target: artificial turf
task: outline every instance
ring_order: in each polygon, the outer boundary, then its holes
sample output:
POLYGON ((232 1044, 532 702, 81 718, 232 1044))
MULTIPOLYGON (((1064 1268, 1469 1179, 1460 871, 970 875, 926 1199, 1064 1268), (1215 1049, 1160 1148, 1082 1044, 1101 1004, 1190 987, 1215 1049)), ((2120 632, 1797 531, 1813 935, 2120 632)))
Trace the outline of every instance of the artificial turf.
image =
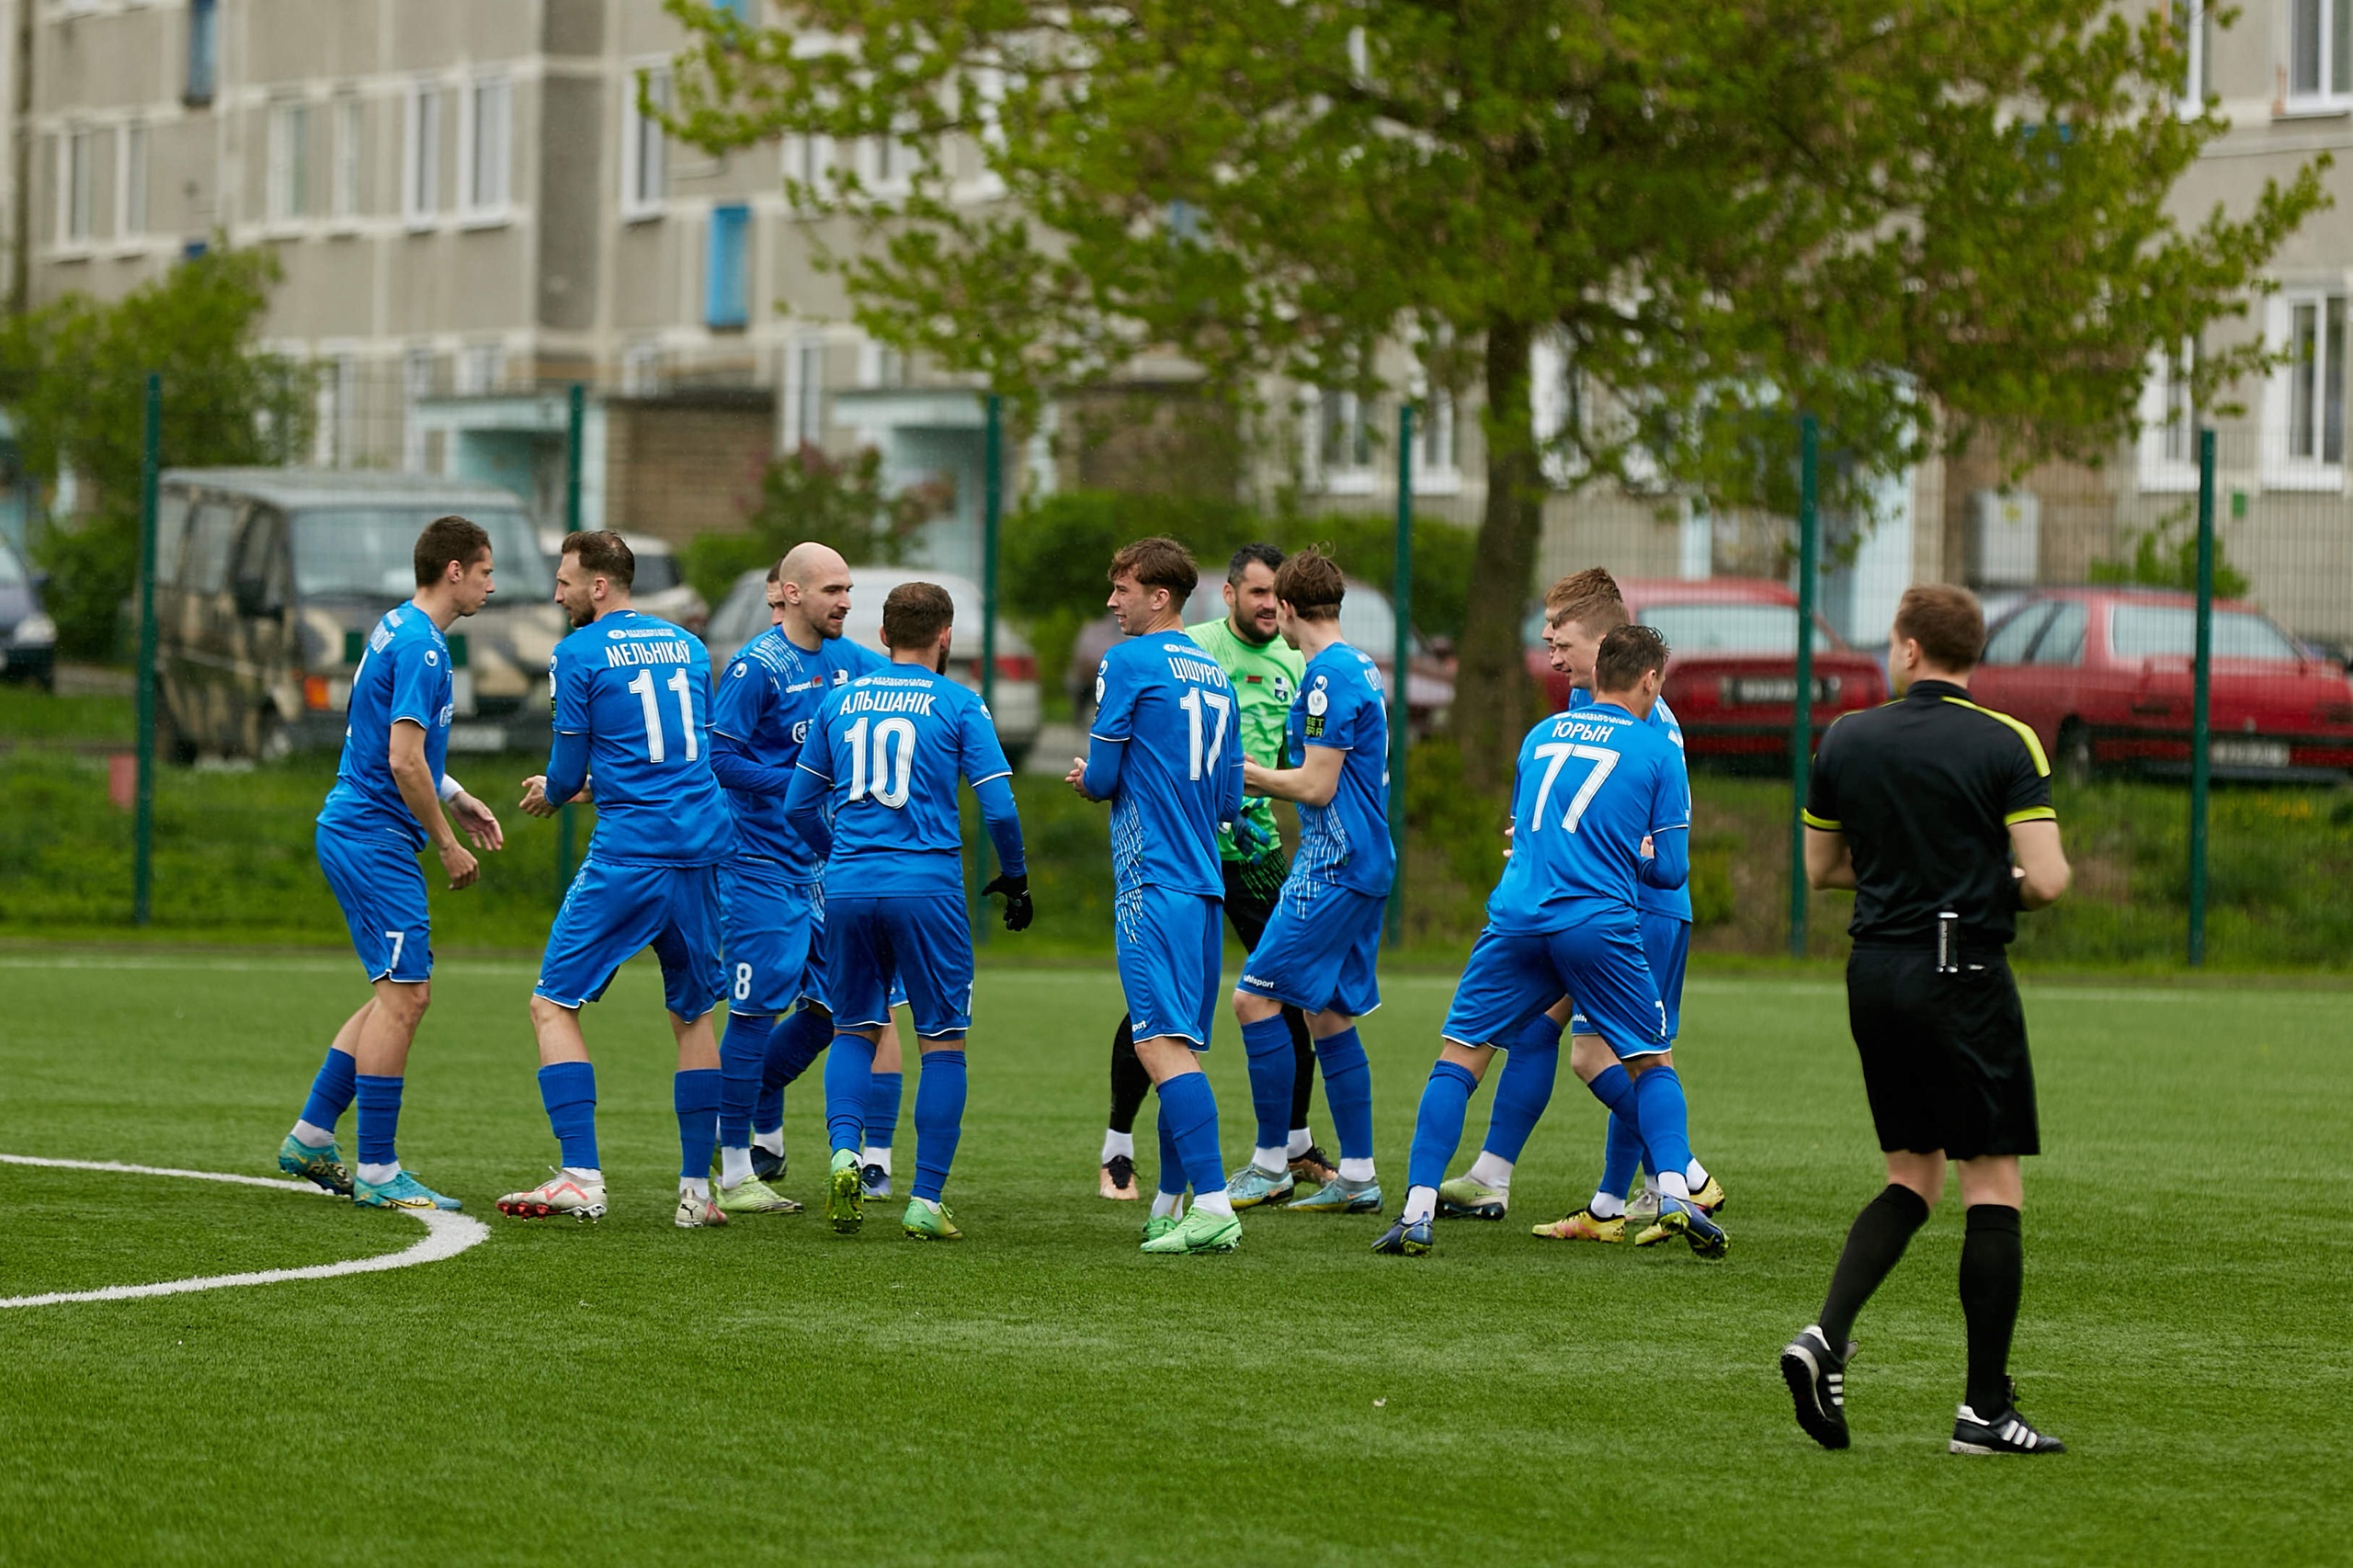
MULTIPOLYGON (((1729 1188, 1730 1258, 1532 1240, 1526 1226, 1581 1202, 1597 1171, 1602 1112, 1566 1078, 1521 1167, 1507 1223, 1446 1222, 1427 1260, 1370 1256, 1376 1221, 1260 1212, 1231 1257, 1151 1259, 1135 1251, 1139 1209, 1093 1196, 1115 984, 1102 970, 983 969, 969 1113, 950 1196, 970 1239, 949 1246, 904 1243, 882 1204, 857 1239, 835 1238, 816 1217, 823 1113, 813 1078, 789 1097, 790 1190, 813 1210, 702 1233, 672 1229, 671 1050, 653 974, 633 965, 588 1017, 613 1213, 597 1228, 503 1221, 490 1202, 552 1161, 525 1014, 529 965, 446 962, 412 1068, 401 1143, 405 1162, 492 1223, 491 1239, 452 1260, 399 1271, 163 1298, 0 1311, 0 1562, 669 1562, 1335 1563, 2307 1562, 2347 1560, 2337 1492, 2353 1440, 2344 1133, 2353 1104, 2347 993, 2030 988, 2047 1155, 2029 1166, 2027 1300, 2014 1361, 2027 1414, 2071 1444, 2057 1460, 1970 1460, 1943 1452, 1961 1380, 1957 1204, 1939 1212, 1858 1326, 1850 1452, 1820 1452, 1791 1424, 1774 1357, 1813 1313, 1847 1221, 1881 1180, 1835 984, 1695 978, 1678 1052, 1698 1150, 1729 1188)), ((365 992, 347 959, 16 952, 0 958, 0 1152, 267 1174, 328 1034, 365 992)), ((0 1297, 334 1260, 405 1247, 415 1223, 266 1189, 0 1165, 0 1297)), ((1392 1214, 1448 982, 1404 975, 1363 1032, 1375 1067, 1380 1159, 1392 1214)), ((1211 1061, 1231 1160, 1251 1141, 1241 1058, 1228 1025, 1211 1061)), ((1460 1170, 1484 1124, 1485 1092, 1474 1103, 1460 1170)), ((912 1172, 911 1117, 902 1119, 900 1182, 912 1172)))

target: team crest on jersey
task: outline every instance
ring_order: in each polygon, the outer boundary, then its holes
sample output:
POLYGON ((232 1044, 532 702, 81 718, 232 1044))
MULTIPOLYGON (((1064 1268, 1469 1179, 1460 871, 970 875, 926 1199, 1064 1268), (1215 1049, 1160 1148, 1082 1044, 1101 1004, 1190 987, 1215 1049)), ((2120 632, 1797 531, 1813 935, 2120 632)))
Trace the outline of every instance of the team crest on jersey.
POLYGON ((793 725, 791 731, 791 739, 796 745, 805 743, 810 728, 810 722, 804 720, 793 725))
POLYGON ((1315 680, 1313 687, 1307 695, 1306 706, 1309 715, 1320 717, 1328 711, 1329 699, 1325 677, 1318 676, 1315 680))
POLYGON ((846 667, 833 672, 833 684, 836 686, 846 684, 850 677, 849 672, 846 667))

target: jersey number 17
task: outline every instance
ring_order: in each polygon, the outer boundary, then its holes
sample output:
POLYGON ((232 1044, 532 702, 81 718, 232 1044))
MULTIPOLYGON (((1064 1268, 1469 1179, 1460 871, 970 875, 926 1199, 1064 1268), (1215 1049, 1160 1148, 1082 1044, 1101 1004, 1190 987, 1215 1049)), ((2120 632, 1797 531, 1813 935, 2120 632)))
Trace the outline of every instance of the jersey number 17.
POLYGON ((1227 731, 1233 700, 1227 694, 1188 687, 1179 705, 1188 717, 1188 779, 1201 780, 1207 769, 1213 769, 1217 765, 1227 731), (1214 713, 1214 730, 1204 746, 1205 706, 1214 713))

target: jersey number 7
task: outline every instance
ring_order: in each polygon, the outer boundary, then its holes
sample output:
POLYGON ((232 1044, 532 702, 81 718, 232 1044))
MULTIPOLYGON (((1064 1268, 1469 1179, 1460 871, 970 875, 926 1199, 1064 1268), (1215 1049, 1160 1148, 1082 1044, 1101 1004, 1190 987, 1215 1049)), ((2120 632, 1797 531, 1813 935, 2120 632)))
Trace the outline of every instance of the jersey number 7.
POLYGON ((1530 832, 1540 831, 1544 825, 1547 803, 1554 784, 1566 761, 1573 758, 1593 762, 1595 766, 1571 801, 1561 824, 1568 833, 1574 834, 1585 812, 1620 758, 1619 753, 1604 747, 1562 743, 1536 746, 1533 756, 1549 760, 1535 805, 1530 832))
POLYGON ((1227 730, 1232 703, 1227 694, 1189 687, 1178 705, 1188 713, 1189 722, 1188 778, 1195 781, 1203 778, 1205 768, 1216 767, 1227 730), (1204 748, 1204 709, 1205 705, 1214 712, 1214 732, 1204 748))

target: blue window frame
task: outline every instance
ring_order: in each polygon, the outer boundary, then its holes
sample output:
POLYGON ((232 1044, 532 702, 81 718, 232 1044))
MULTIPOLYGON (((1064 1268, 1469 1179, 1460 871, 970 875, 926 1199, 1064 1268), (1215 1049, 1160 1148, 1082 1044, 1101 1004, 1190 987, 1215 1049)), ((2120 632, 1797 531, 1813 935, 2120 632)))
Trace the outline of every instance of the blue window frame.
POLYGON ((716 207, 710 213, 707 255, 705 324, 713 329, 741 329, 748 324, 748 249, 751 210, 745 204, 716 207))
POLYGON ((192 105, 210 104, 215 93, 218 55, 218 21, 217 0, 189 0, 186 87, 183 99, 192 105))
POLYGON ((753 0, 711 0, 711 8, 715 11, 730 16, 742 25, 750 26, 755 22, 753 0))

